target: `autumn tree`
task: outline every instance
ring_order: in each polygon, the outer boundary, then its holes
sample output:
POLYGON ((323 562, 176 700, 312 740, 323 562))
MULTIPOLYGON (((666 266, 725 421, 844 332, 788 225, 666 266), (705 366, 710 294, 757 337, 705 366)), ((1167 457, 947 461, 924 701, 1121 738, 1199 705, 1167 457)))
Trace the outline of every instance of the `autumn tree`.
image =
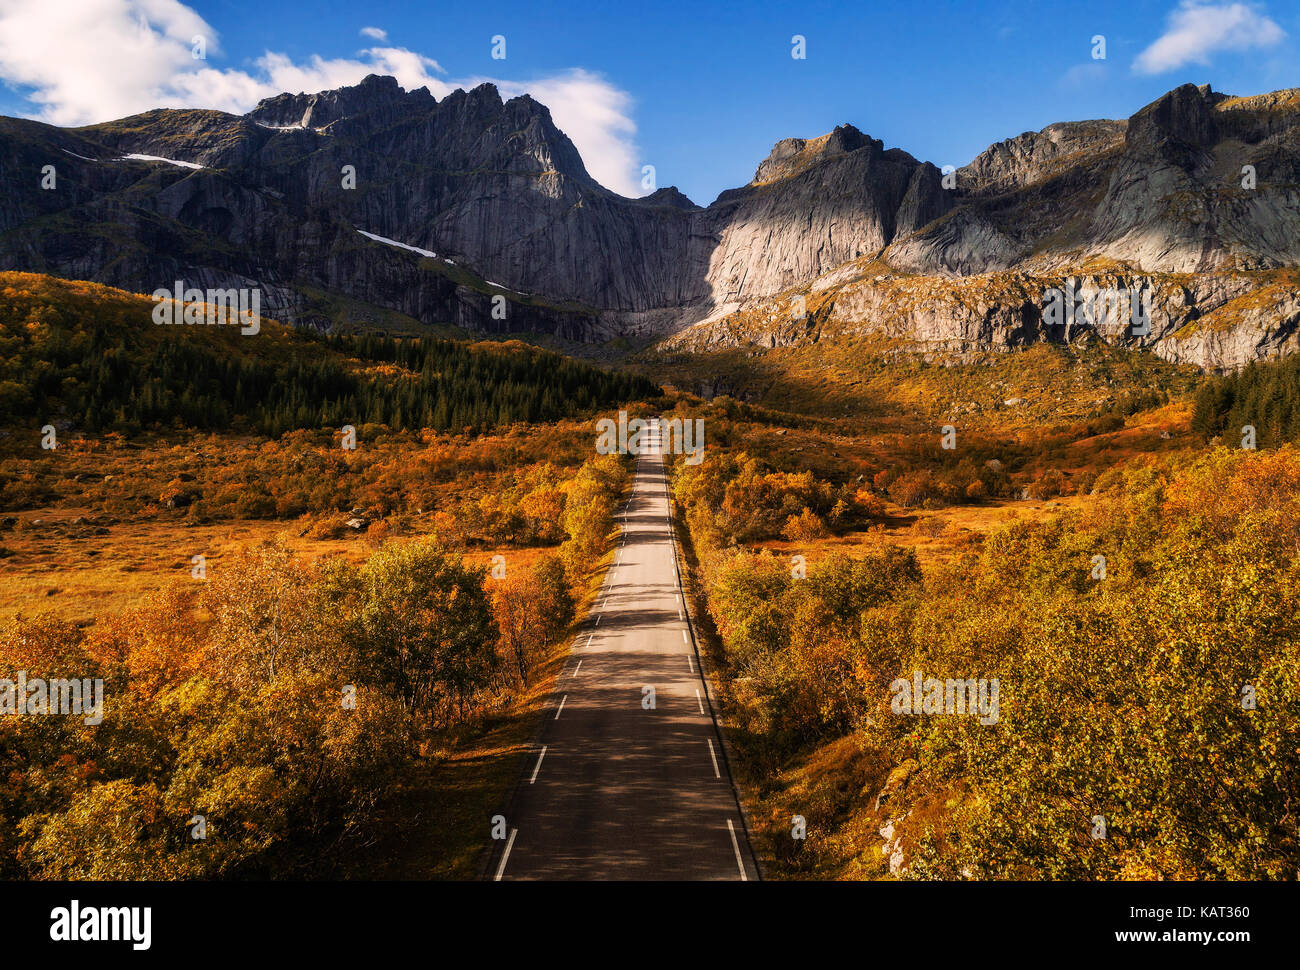
POLYGON ((605 553, 614 525, 614 516, 619 498, 629 475, 623 459, 617 455, 606 455, 585 463, 576 475, 566 483, 563 525, 567 538, 559 550, 570 582, 575 585, 581 582, 587 570, 605 553))
POLYGON ((489 684, 497 661, 495 647, 498 637, 489 597, 484 588, 485 570, 464 564, 462 557, 429 540, 388 544, 359 569, 359 601, 348 635, 357 648, 366 678, 393 691, 411 710, 423 716, 445 719, 453 714, 462 719, 475 693, 489 684))

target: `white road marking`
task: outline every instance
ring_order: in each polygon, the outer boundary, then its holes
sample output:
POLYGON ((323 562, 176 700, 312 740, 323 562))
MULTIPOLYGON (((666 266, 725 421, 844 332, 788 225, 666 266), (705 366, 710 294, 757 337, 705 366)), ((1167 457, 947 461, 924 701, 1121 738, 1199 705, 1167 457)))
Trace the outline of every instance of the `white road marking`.
POLYGON ((708 743, 710 753, 715 773, 715 777, 720 778, 720 772, 715 750, 711 739, 706 739, 708 743))
POLYGON ((603 616, 603 614, 599 615, 596 622, 596 626, 598 627, 603 616))
POLYGON ((563 709, 564 705, 567 700, 567 694, 565 694, 562 699, 558 708, 554 719, 558 719, 563 709))
POLYGON ((689 640, 686 631, 682 630, 681 632, 684 643, 689 644, 689 640))
POLYGON ((688 653, 688 666, 690 673, 694 674, 693 653, 688 653))
POLYGON ((699 710, 701 715, 705 714, 702 698, 698 689, 696 689, 697 702, 699 706, 699 710))
POLYGON ((573 672, 572 676, 576 678, 580 669, 583 660, 580 659, 573 672))
POLYGON ((727 823, 741 878, 742 881, 747 881, 747 874, 742 859, 732 821, 728 818, 727 823))
POLYGON ((535 783, 539 771, 544 757, 547 750, 547 746, 543 746, 540 753, 530 780, 530 784, 535 783))
POLYGON ((513 843, 517 834, 517 829, 512 829, 495 876, 494 881, 501 881, 513 843))

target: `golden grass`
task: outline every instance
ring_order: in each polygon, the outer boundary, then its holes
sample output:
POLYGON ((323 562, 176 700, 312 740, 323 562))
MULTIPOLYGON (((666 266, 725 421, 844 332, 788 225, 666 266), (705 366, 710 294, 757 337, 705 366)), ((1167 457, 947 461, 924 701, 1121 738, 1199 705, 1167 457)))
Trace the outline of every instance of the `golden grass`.
POLYGON ((1070 507, 1085 507, 1088 497, 1075 495, 1042 500, 1001 499, 980 504, 944 507, 931 510, 902 508, 892 503, 886 503, 886 516, 871 526, 820 539, 797 541, 778 539, 755 543, 749 548, 768 550, 782 557, 805 556, 810 563, 836 553, 858 558, 884 545, 897 545, 914 550, 923 565, 950 561, 979 543, 985 535, 1014 520, 1037 521, 1051 517, 1070 507))
POLYGON ((1176 396, 1189 393, 1200 378, 1193 368, 1173 365, 1147 353, 1097 345, 1074 347, 1039 344, 1018 351, 973 353, 961 360, 929 359, 904 343, 875 336, 835 336, 795 347, 722 349, 687 355, 670 353, 644 359, 637 369, 671 375, 674 385, 685 390, 715 381, 750 403, 795 415, 834 420, 844 435, 860 435, 916 427, 920 421, 937 426, 952 419, 963 430, 1037 429, 1083 420, 1104 411, 1122 392, 1131 389, 1163 389, 1176 396), (1005 400, 1022 398, 1029 403, 1009 408, 1005 400))
MULTIPOLYGON (((45 612, 84 626, 93 623, 98 616, 135 607, 156 590, 174 583, 197 582, 191 576, 191 556, 203 554, 208 577, 212 577, 234 553, 260 542, 278 538, 296 555, 309 561, 335 556, 358 563, 376 550, 377 542, 362 531, 334 539, 310 539, 305 521, 249 520, 190 527, 175 521, 126 522, 109 527, 107 535, 81 535, 69 524, 90 510, 63 508, 23 512, 19 530, 0 532, 0 546, 7 554, 0 562, 0 623, 21 614, 29 617, 45 612)), ((493 555, 504 555, 508 572, 528 569, 537 558, 555 547, 474 549, 465 554, 467 564, 490 567, 493 555)))

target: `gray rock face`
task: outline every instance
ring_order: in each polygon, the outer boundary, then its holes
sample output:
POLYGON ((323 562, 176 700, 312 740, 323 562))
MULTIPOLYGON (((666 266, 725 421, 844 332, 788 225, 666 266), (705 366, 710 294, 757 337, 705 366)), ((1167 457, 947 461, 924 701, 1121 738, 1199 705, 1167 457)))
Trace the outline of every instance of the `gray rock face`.
POLYGON ((787 157, 763 162, 752 185, 723 193, 715 203, 693 217, 692 236, 715 240, 698 295, 714 305, 772 295, 813 278, 845 262, 877 254, 894 240, 909 235, 945 212, 951 200, 939 189, 939 171, 898 150, 885 151, 880 140, 868 139, 851 129, 838 129, 828 140, 850 148, 825 152, 821 158, 794 168, 787 157), (779 180, 765 183, 764 174, 779 180))
MULTIPOLYGON (((25 168, 54 157, 76 190, 42 196, 34 181, 6 186, 3 210, 20 237, 0 251, 6 264, 149 290, 161 279, 260 280, 273 296, 267 314, 302 319, 294 284, 304 281, 387 307, 444 320, 458 315, 446 291, 413 254, 348 236, 356 228, 434 253, 483 280, 606 319, 670 309, 675 316, 724 301, 765 296, 887 245, 900 233, 913 232, 947 208, 934 169, 847 126, 820 140, 815 151, 800 140, 797 164, 764 163, 755 184, 728 193, 704 210, 671 187, 634 201, 607 191, 591 179, 571 141, 555 127, 546 108, 527 96, 503 102, 492 84, 454 93, 439 103, 425 90, 405 93, 392 78, 371 77, 352 88, 266 99, 244 118, 208 111, 157 111, 75 133, 12 120, 16 146, 41 140, 15 167, 25 168), (140 259, 110 241, 87 227, 123 226, 140 259), (117 162, 131 152, 205 165, 198 171, 156 162, 117 162), (34 225, 44 208, 65 214, 65 226, 34 225), (356 189, 343 187, 344 165, 355 171, 356 189)), ((589 338, 600 336, 601 327, 574 320, 589 338)))
POLYGON ((1127 121, 1087 121, 1052 124, 1038 132, 1028 132, 990 146, 968 165, 958 170, 958 183, 976 194, 994 195, 1032 185, 1061 172, 1085 155, 1099 155, 1122 146, 1127 121))
POLYGON ((680 347, 752 342, 772 346, 815 339, 823 326, 877 331, 948 346, 1012 347, 1037 339, 1070 339, 1042 328, 1035 286, 1081 271, 1154 281, 1168 317, 1148 344, 1156 352, 1218 369, 1293 347, 1294 306, 1271 272, 1300 264, 1300 90, 1237 99, 1185 84, 1123 121, 1066 122, 997 143, 956 173, 956 188, 945 188, 940 171, 845 124, 820 138, 781 140, 748 183, 701 209, 671 186, 641 199, 626 199, 597 185, 545 107, 527 96, 504 101, 491 84, 437 99, 373 75, 351 88, 269 98, 244 117, 213 111, 163 110, 76 130, 0 118, 0 202, 0 268, 48 272, 147 292, 180 279, 195 287, 259 286, 266 315, 321 328, 382 309, 486 332, 536 331, 587 341, 676 334, 680 347), (785 304, 797 295, 834 294, 817 316, 790 321, 785 304), (1214 293, 1272 287, 1258 307, 1214 293), (57 191, 40 189, 41 169, 51 163, 59 173, 57 191), (965 287, 963 281, 1007 275, 1013 286, 965 287), (900 296, 899 286, 936 291, 924 302, 900 296), (153 155, 202 167, 122 159, 128 154, 153 155), (497 295, 509 304, 505 321, 490 314, 497 295), (1209 276, 1186 284, 1171 278, 1188 272, 1209 276), (1216 315, 1213 327, 1188 327, 1193 320, 1216 315), (1254 188, 1243 186, 1245 166, 1254 168, 1254 188), (357 229, 403 245, 385 245, 357 229))
POLYGON ((787 306, 768 303, 745 308, 740 326, 736 314, 718 316, 691 327, 664 341, 667 349, 700 352, 745 345, 767 347, 794 345, 834 335, 882 335, 960 359, 988 350, 1010 350, 1041 342, 1070 343, 1099 339, 1113 345, 1146 349, 1166 359, 1216 371, 1235 370, 1252 361, 1300 351, 1300 290, 1288 281, 1262 282, 1252 274, 1147 275, 1113 274, 1046 276, 1007 272, 960 278, 942 278, 889 273, 865 274, 837 284, 814 314, 803 320, 793 319, 787 306), (1138 334, 1129 314, 1097 309, 1104 294, 1132 294, 1149 293, 1149 333, 1138 334), (1050 289, 1072 290, 1077 313, 1073 324, 1054 323, 1045 312, 1050 289), (1082 309, 1090 299, 1094 308, 1086 318, 1082 309))
POLYGON ((262 101, 246 117, 255 123, 270 127, 323 129, 342 119, 368 113, 373 120, 387 108, 398 109, 404 104, 418 104, 431 108, 433 99, 426 87, 407 94, 394 78, 371 75, 355 86, 312 94, 282 94, 262 101))

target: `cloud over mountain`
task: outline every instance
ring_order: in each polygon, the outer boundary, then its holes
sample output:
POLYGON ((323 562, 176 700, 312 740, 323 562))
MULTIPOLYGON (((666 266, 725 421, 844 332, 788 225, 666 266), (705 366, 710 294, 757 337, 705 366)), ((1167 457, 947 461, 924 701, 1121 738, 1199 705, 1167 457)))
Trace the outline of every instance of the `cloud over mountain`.
POLYGON ((1190 63, 1209 65, 1209 54, 1219 51, 1242 51, 1273 46, 1286 36, 1280 26, 1256 7, 1245 3, 1209 4, 1193 0, 1184 0, 1179 8, 1170 15, 1166 32, 1139 54, 1134 63, 1134 69, 1141 73, 1156 74, 1176 69, 1190 63))

